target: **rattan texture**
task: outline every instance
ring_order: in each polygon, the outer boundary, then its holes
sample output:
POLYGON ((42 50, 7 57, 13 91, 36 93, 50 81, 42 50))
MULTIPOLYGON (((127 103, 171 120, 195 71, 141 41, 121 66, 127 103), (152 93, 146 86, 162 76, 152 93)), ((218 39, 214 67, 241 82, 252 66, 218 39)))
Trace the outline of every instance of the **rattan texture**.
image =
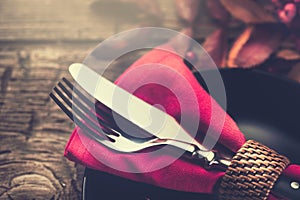
POLYGON ((238 151, 231 161, 231 163, 222 179, 220 184, 218 197, 222 200, 263 200, 267 199, 273 186, 281 173, 286 168, 289 163, 289 161, 286 157, 279 154, 275 151, 263 145, 258 142, 252 140, 248 140, 238 151))

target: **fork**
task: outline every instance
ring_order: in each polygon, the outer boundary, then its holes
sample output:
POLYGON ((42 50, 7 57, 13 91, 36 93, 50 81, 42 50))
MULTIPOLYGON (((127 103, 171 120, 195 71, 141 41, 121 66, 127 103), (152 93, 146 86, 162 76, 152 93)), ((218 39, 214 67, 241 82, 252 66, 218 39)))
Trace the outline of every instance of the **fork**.
POLYGON ((222 157, 213 151, 204 151, 192 144, 170 139, 161 139, 157 137, 138 139, 128 138, 127 134, 123 132, 119 129, 104 121, 104 117, 108 118, 112 116, 100 109, 95 112, 95 99, 89 95, 83 93, 79 87, 75 86, 64 77, 53 89, 53 90, 49 95, 71 120, 75 122, 90 138, 110 148, 120 152, 126 153, 137 152, 152 147, 164 145, 170 145, 190 153, 189 155, 193 158, 202 160, 206 169, 219 169, 224 170, 230 165, 230 160, 222 157))

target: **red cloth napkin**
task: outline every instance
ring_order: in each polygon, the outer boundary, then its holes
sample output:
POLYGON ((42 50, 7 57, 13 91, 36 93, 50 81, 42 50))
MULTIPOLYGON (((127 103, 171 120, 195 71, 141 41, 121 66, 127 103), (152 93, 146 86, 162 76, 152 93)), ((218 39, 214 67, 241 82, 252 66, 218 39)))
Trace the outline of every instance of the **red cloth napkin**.
MULTIPOLYGON (((107 148, 84 135, 79 128, 76 128, 72 134, 65 150, 65 155, 68 159, 94 169, 117 175, 129 179, 147 183, 166 188, 182 191, 204 193, 213 193, 216 182, 223 176, 224 172, 208 171, 200 166, 185 159, 179 159, 164 168, 155 171, 144 173, 131 173, 119 171, 105 165, 108 163, 116 165, 122 165, 123 169, 134 167, 142 172, 147 170, 150 164, 162 162, 172 155, 162 155, 158 157, 154 157, 148 154, 123 154, 107 148), (98 160, 99 156, 106 164, 98 160)), ((157 48, 152 50, 137 61, 120 76, 116 82, 119 86, 129 91, 148 81, 152 81, 156 83, 158 79, 168 82, 171 87, 171 91, 179 91, 181 95, 186 97, 186 102, 183 104, 187 107, 184 114, 189 115, 191 120, 198 115, 189 104, 188 99, 193 95, 190 90, 186 90, 186 85, 179 84, 170 71, 174 70, 187 80, 196 96, 199 105, 200 119, 200 125, 196 139, 202 140, 206 129, 211 124, 217 124, 219 120, 217 115, 211 122, 211 104, 215 105, 220 116, 224 111, 199 84, 192 73, 183 62, 182 58, 171 52, 161 50, 157 48), (160 64, 170 70, 162 70, 154 64, 160 64), (138 78, 133 71, 141 68, 138 78), (142 65, 152 63, 154 67, 150 66, 146 67, 142 65)), ((162 105, 167 113, 179 120, 182 114, 175 96, 162 86, 155 84, 150 84, 137 90, 133 94, 151 104, 158 104, 162 105)), ((225 122, 218 142, 227 148, 235 152, 242 146, 245 141, 244 136, 230 116, 226 114, 225 122)), ((286 175, 294 177, 296 180, 300 180, 300 167, 296 165, 290 165, 284 172, 286 175)), ((271 195, 269 199, 275 199, 271 195)), ((216 132, 220 130, 216 127, 216 132)))

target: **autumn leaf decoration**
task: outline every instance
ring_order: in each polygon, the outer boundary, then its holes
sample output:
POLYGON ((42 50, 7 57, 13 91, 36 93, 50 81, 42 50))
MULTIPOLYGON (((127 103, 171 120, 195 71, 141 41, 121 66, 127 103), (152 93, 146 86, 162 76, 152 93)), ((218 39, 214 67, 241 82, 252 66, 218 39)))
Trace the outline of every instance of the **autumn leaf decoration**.
POLYGON ((205 7, 216 29, 206 36, 202 44, 205 49, 210 55, 215 62, 217 66, 222 67, 258 68, 265 70, 284 74, 288 74, 291 78, 299 80, 300 72, 298 76, 292 73, 300 71, 292 68, 299 68, 300 58, 300 0, 208 0, 204 1, 194 0, 177 0, 177 4, 178 16, 185 21, 187 25, 194 31, 193 36, 197 39, 198 31, 200 26, 199 19, 203 18, 203 7, 205 7), (278 66, 279 62, 281 66, 278 66))

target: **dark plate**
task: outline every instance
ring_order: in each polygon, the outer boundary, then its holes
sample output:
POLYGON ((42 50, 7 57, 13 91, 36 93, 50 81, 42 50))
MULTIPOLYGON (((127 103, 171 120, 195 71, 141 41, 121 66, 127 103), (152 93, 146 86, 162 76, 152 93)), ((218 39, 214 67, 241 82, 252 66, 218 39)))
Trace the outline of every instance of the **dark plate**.
MULTIPOLYGON (((231 115, 247 138, 259 141, 283 154, 288 156, 293 163, 300 164, 300 153, 299 149, 300 143, 300 84, 286 79, 255 70, 231 69, 220 70, 223 78, 227 97, 227 112, 231 115)), ((149 199, 153 200, 168 199, 176 200, 179 199, 211 199, 211 196, 192 193, 179 192, 160 188, 146 184, 131 181, 89 169, 86 168, 83 186, 83 199, 87 200, 98 199, 104 200, 125 199, 136 200, 149 199)), ((195 74, 201 84, 204 82, 199 74, 195 74)), ((206 71, 206 76, 212 75, 211 71, 206 71)))

